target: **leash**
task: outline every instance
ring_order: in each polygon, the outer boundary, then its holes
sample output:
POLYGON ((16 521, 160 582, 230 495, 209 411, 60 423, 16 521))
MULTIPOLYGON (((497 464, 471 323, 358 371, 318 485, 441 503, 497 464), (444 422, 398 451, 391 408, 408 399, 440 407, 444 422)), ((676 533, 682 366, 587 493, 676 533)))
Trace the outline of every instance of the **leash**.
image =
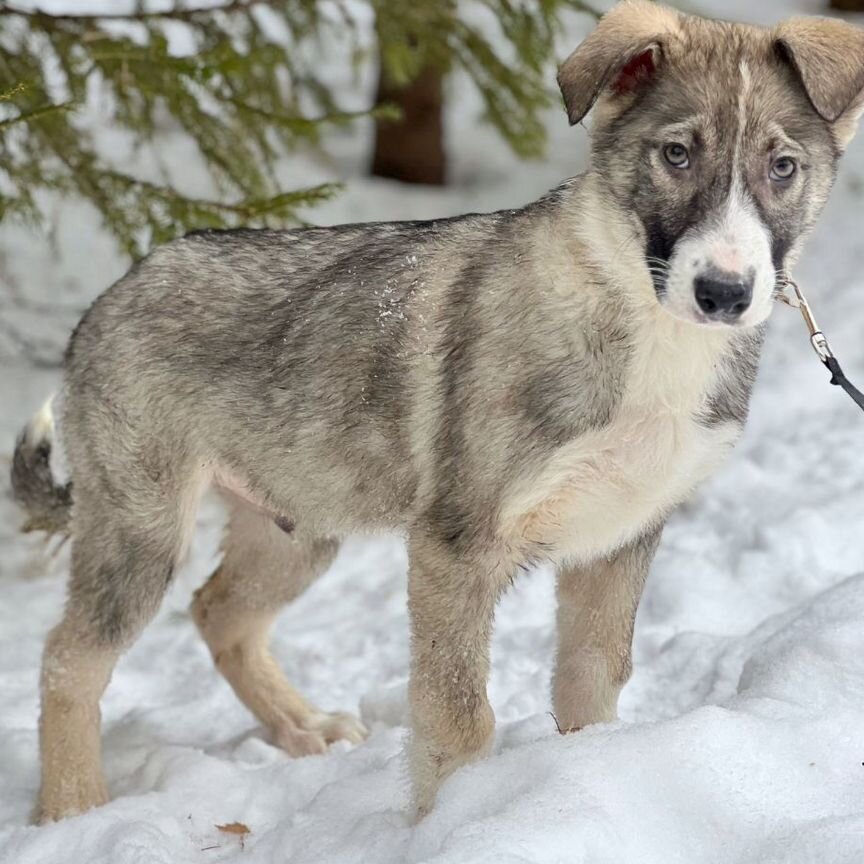
POLYGON ((832 375, 830 383, 841 387, 860 408, 864 411, 864 394, 860 391, 848 380, 831 348, 825 335, 819 327, 805 296, 798 285, 792 279, 787 279, 783 289, 777 295, 778 299, 791 307, 799 309, 810 334, 810 342, 819 359, 832 375), (785 290, 787 287, 793 290, 795 296, 790 296, 785 290))

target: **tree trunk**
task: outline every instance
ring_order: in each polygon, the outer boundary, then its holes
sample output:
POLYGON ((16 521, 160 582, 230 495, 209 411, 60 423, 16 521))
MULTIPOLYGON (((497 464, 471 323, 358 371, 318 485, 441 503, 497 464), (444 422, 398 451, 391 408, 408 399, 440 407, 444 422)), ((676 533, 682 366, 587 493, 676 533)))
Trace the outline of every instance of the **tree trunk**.
POLYGON ((864 0, 830 0, 830 7, 835 10, 851 12, 864 12, 864 0))
POLYGON ((401 121, 376 120, 375 148, 371 171, 373 175, 418 184, 443 185, 446 179, 446 156, 444 146, 442 111, 443 107, 443 72, 430 66, 423 69, 418 77, 406 87, 397 87, 386 81, 383 69, 379 74, 376 104, 389 103, 398 106, 402 113, 401 121))

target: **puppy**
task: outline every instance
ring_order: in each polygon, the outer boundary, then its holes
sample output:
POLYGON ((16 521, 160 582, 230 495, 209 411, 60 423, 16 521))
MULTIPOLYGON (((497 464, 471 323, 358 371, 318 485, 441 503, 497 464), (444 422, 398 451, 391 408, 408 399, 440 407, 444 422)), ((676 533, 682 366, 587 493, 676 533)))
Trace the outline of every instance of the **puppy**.
POLYGON ((840 21, 798 18, 767 29, 689 17, 645 0, 617 5, 560 68, 559 82, 572 125, 594 108, 591 159, 587 171, 522 209, 422 222, 196 233, 157 249, 96 300, 69 341, 62 392, 62 428, 72 485, 59 485, 48 470, 52 425, 46 412, 19 438, 11 479, 34 527, 72 533, 72 568, 67 608, 46 644, 42 677, 40 816, 46 821, 87 810, 108 798, 100 766, 99 700, 118 657, 153 616, 184 552, 201 492, 211 483, 223 491, 231 506, 222 564, 194 599, 193 614, 219 669, 278 744, 294 756, 321 752, 337 738, 359 743, 366 731, 349 715, 324 713, 306 702, 283 677, 268 649, 268 629, 280 609, 327 569, 346 533, 397 529, 407 536, 412 657, 410 762, 417 816, 428 811, 444 778, 489 747, 494 719, 486 694, 490 634, 496 601, 521 566, 548 561, 558 567, 558 654, 553 683, 554 712, 565 731, 615 719, 618 693, 629 675, 632 623, 645 577, 666 517, 722 460, 741 433, 772 300, 824 203, 864 104, 864 33, 840 21))

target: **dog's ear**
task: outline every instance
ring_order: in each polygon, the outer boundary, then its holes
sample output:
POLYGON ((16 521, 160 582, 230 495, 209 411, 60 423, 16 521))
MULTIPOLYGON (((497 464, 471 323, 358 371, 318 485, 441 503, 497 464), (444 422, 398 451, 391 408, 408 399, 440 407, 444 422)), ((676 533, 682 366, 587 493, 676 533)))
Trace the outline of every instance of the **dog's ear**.
POLYGON ((653 78, 662 59, 664 40, 680 27, 680 14, 648 0, 624 0, 603 17, 596 28, 560 66, 558 80, 571 125, 580 122, 606 88, 620 95, 634 93, 653 78))
POLYGON ((791 19, 778 25, 775 32, 775 46, 777 51, 795 70, 814 108, 822 118, 833 124, 838 143, 844 148, 853 137, 858 120, 864 110, 864 30, 836 19, 803 17, 791 19))

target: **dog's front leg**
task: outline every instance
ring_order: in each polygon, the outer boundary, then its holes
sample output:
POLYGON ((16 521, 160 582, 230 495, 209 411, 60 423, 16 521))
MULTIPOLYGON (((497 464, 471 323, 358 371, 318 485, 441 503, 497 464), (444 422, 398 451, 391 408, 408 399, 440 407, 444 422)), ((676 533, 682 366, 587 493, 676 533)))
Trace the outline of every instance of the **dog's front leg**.
POLYGON ((563 566, 558 575, 558 649, 553 682, 553 701, 556 720, 562 732, 576 731, 591 724, 616 720, 619 693, 631 674, 631 648, 634 620, 643 585, 662 530, 655 528, 610 556, 585 565, 563 566))
POLYGON ((409 693, 411 710, 412 736, 409 746, 409 759, 414 798, 414 816, 421 819, 432 807, 439 786, 456 768, 488 751, 493 736, 494 716, 485 693, 489 671, 489 645, 494 609, 501 585, 500 568, 489 562, 489 556, 464 555, 456 552, 445 543, 413 532, 409 540, 409 610, 411 621, 412 657, 409 693))

